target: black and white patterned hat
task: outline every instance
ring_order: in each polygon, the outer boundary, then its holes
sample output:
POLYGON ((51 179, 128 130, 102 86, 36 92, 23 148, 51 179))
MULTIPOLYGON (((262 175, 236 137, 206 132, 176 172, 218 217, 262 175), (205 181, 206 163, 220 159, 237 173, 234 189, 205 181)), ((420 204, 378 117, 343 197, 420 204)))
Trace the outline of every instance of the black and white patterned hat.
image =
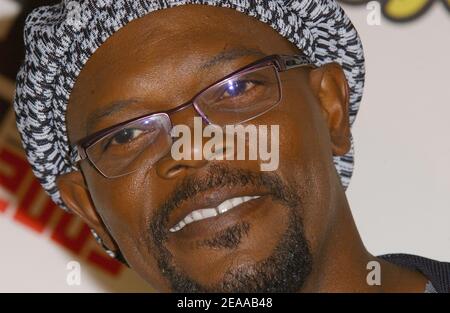
MULTIPOLYGON (((318 66, 335 61, 343 66, 350 88, 350 104, 349 121, 352 126, 358 111, 363 91, 365 73, 363 48, 357 32, 340 6, 333 0, 191 0, 90 0, 72 1, 64 0, 58 5, 42 7, 35 10, 27 17, 24 33, 26 53, 24 63, 18 75, 14 107, 16 114, 18 129, 29 161, 35 174, 46 191, 58 205, 66 209, 55 183, 56 176, 78 169, 73 164, 66 128, 65 115, 69 98, 77 77, 91 55, 114 33, 131 21, 154 11, 186 4, 200 4, 232 8, 268 24, 303 51, 318 66)), ((346 190, 353 172, 354 150, 352 138, 351 150, 344 156, 334 156, 334 164, 346 190)))

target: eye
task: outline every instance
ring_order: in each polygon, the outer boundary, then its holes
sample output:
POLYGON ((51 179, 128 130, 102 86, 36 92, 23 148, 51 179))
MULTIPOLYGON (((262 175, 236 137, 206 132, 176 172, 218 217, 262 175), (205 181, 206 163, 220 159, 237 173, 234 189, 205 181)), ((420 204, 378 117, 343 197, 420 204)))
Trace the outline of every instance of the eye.
POLYGON ((229 80, 227 84, 222 87, 226 90, 224 90, 223 94, 220 99, 224 99, 236 97, 240 96, 244 94, 255 87, 257 84, 256 82, 241 80, 234 80, 236 81, 229 80))
POLYGON ((121 145, 126 144, 132 141, 140 136, 145 131, 141 130, 128 128, 130 129, 125 129, 119 132, 111 138, 110 144, 113 145, 121 145))

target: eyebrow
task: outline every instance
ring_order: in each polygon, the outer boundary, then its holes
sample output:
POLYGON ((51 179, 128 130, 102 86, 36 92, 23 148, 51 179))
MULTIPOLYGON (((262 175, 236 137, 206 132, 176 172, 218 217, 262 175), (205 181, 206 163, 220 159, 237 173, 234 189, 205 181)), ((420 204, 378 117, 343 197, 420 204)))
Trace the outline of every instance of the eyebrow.
MULTIPOLYGON (((200 66, 199 69, 202 70, 210 69, 218 65, 238 59, 242 57, 250 56, 261 57, 261 58, 267 56, 263 52, 257 49, 247 48, 235 48, 223 51, 222 51, 200 66)), ((118 100, 114 101, 103 107, 99 108, 95 110, 88 116, 86 124, 87 132, 89 134, 91 130, 98 121, 105 117, 114 113, 118 113, 130 105, 139 102, 139 99, 130 98, 132 99, 118 100)))
POLYGON ((222 51, 204 64, 199 67, 203 70, 216 66, 225 62, 231 61, 245 56, 254 56, 263 57, 267 55, 259 50, 255 49, 247 48, 234 48, 224 51, 222 51))
POLYGON ((138 102, 138 99, 127 99, 121 100, 114 101, 110 103, 106 106, 95 110, 89 115, 86 122, 87 134, 90 134, 96 123, 103 118, 114 113, 120 112, 126 107, 130 105, 138 102))

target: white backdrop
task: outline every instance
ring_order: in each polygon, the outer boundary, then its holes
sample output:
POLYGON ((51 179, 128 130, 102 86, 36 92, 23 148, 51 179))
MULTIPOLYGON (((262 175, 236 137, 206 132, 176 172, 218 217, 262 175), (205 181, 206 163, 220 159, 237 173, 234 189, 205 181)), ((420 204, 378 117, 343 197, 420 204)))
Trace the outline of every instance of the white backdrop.
POLYGON ((403 24, 396 24, 383 19, 381 26, 369 26, 366 20, 368 12, 364 6, 344 6, 362 38, 367 62, 366 87, 362 105, 353 129, 356 149, 356 168, 347 193, 352 210, 364 242, 372 253, 405 252, 421 255, 440 260, 450 261, 450 42, 450 15, 440 3, 436 3, 425 15, 416 20, 403 24))
MULTIPOLYGON (((403 24, 396 24, 383 19, 381 26, 369 26, 366 20, 368 12, 364 6, 343 6, 359 31, 364 44, 367 63, 367 78, 364 98, 353 131, 356 149, 356 169, 347 193, 358 228, 367 247, 374 254, 394 252, 405 252, 450 261, 450 145, 448 138, 450 131, 450 80, 449 76, 450 70, 450 16, 443 6, 435 5, 426 15, 414 21, 403 24)), ((10 208, 0 215, 0 291, 89 292, 118 291, 151 291, 144 282, 129 270, 123 269, 116 275, 110 275, 49 240, 49 229, 38 235, 29 227, 25 227, 14 219, 14 211, 10 208), (66 267, 70 260, 81 261, 81 285, 69 286, 66 281, 68 271, 66 267)), ((0 0, 0 12, 5 13, 4 0, 0 0)), ((0 78, 3 91, 7 84, 0 78)), ((17 205, 12 198, 9 207, 17 205)))

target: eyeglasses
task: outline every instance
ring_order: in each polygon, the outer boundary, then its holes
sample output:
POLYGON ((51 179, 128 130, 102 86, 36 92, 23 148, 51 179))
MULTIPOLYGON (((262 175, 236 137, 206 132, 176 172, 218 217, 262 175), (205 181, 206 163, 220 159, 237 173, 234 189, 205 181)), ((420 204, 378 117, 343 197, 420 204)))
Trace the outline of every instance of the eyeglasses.
POLYGON ((173 141, 171 134, 172 126, 170 115, 188 108, 192 106, 206 124, 212 124, 221 126, 241 124, 256 118, 269 111, 279 104, 282 98, 282 89, 279 74, 281 72, 300 67, 315 67, 305 55, 271 55, 250 64, 230 74, 213 84, 203 89, 189 101, 170 110, 152 113, 129 120, 100 131, 80 140, 73 148, 73 160, 75 164, 83 160, 87 159, 101 175, 107 178, 118 178, 135 172, 144 165, 150 167, 170 152, 173 141))

